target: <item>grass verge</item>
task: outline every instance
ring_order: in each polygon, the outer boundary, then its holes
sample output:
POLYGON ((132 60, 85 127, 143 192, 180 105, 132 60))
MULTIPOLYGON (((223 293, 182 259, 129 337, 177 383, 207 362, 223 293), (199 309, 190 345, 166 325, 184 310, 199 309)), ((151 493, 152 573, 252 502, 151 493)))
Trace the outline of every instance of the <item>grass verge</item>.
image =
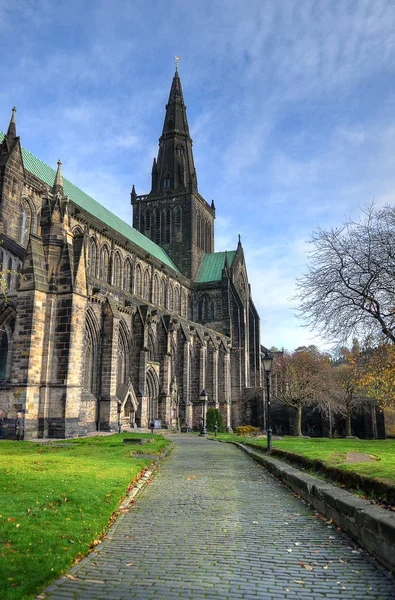
POLYGON ((152 459, 137 453, 157 454, 170 443, 161 436, 155 436, 152 441, 141 446, 129 445, 122 442, 123 437, 153 437, 149 434, 124 434, 94 437, 42 444, 30 442, 15 442, 1 441, 0 446, 2 469, 0 503, 0 577, 2 592, 1 597, 10 600, 15 600, 32 598, 52 580, 64 572, 77 560, 88 552, 91 547, 97 545, 107 526, 116 515, 119 504, 131 482, 152 463, 152 459))
MULTIPOLYGON (((335 467, 382 481, 391 485, 395 485, 395 439, 377 440, 347 439, 337 438, 300 438, 285 436, 280 440, 274 440, 272 447, 305 456, 311 459, 319 459, 330 467, 335 467), (372 462, 345 462, 348 452, 355 452, 367 454, 373 458, 372 462)), ((266 447, 266 437, 255 438, 251 436, 243 437, 232 434, 220 434, 217 438, 231 441, 246 442, 266 447)))

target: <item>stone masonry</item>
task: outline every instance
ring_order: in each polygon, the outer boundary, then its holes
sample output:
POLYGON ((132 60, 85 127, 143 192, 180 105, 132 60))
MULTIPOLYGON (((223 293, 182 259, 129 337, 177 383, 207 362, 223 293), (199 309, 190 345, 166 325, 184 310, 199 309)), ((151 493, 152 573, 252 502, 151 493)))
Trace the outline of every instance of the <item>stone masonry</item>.
POLYGON ((0 134, 0 262, 7 285, 7 298, 0 302, 0 405, 5 411, 11 428, 17 411, 24 410, 26 438, 72 437, 98 430, 115 430, 120 424, 146 428, 153 419, 163 428, 198 427, 202 419, 201 390, 208 392, 208 406, 218 408, 228 429, 248 420, 247 391, 262 385, 259 318, 252 300, 241 239, 234 251, 214 253, 214 223, 216 212, 214 202, 209 203, 199 194, 180 76, 174 73, 157 157, 154 161, 150 192, 139 196, 132 187, 133 229, 63 177, 61 160, 54 171, 24 148, 17 134, 15 108, 6 135, 0 134))

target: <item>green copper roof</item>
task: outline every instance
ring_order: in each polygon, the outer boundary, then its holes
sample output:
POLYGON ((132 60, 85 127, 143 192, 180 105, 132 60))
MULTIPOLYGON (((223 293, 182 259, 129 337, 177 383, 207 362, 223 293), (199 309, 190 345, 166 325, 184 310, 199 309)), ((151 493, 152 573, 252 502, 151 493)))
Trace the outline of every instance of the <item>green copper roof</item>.
MULTIPOLYGON (((63 181, 64 193, 76 204, 100 220, 105 224, 115 230, 159 260, 176 271, 178 271, 178 269, 164 250, 159 246, 100 204, 87 194, 63 177, 63 181)), ((39 159, 28 150, 22 146, 22 155, 25 168, 48 185, 52 187, 55 179, 56 171, 39 159)), ((0 144, 4 138, 4 133, 0 130, 0 144)))
POLYGON ((227 253, 229 267, 231 267, 237 251, 228 251, 226 252, 218 252, 204 255, 195 280, 198 283, 217 281, 222 278, 222 271, 225 265, 225 258, 227 253))

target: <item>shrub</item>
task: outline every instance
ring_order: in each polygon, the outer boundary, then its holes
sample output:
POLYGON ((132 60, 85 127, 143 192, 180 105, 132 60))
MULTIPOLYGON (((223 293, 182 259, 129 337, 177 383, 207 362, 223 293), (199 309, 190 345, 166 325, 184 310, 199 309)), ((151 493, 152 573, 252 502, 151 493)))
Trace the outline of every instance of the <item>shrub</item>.
POLYGON ((214 427, 216 422, 218 427, 218 432, 222 433, 225 432, 225 427, 223 423, 222 415, 218 409, 208 408, 206 416, 206 427, 208 431, 215 431, 214 427))
POLYGON ((240 426, 236 427, 236 434, 239 436, 255 436, 259 434, 260 430, 260 428, 249 425, 244 425, 246 426, 240 426))

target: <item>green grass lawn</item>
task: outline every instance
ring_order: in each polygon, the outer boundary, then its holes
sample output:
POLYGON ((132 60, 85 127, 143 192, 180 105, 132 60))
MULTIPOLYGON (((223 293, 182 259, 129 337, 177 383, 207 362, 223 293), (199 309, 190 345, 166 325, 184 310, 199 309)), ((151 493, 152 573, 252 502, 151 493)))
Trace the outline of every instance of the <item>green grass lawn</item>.
MULTIPOLYGON (((280 440, 273 440, 273 447, 304 455, 310 458, 319 459, 331 466, 335 466, 345 470, 354 471, 360 474, 380 479, 395 485, 395 439, 379 440, 313 438, 308 439, 289 436, 285 436, 280 440), (362 462, 348 463, 344 462, 347 452, 359 452, 368 454, 375 458, 373 462, 362 462)), ((220 434, 218 438, 237 441, 245 441, 266 447, 266 438, 242 437, 236 435, 220 434)))
POLYGON ((0 441, 1 472, 0 495, 0 597, 9 600, 32 598, 52 580, 70 567, 76 559, 87 553, 92 545, 96 545, 126 492, 127 487, 142 470, 150 465, 152 459, 136 453, 156 454, 166 447, 169 442, 161 436, 155 436, 154 440, 141 446, 122 444, 122 437, 153 437, 149 434, 125 434, 69 440, 67 445, 56 445, 64 442, 55 442, 48 444, 0 441))

